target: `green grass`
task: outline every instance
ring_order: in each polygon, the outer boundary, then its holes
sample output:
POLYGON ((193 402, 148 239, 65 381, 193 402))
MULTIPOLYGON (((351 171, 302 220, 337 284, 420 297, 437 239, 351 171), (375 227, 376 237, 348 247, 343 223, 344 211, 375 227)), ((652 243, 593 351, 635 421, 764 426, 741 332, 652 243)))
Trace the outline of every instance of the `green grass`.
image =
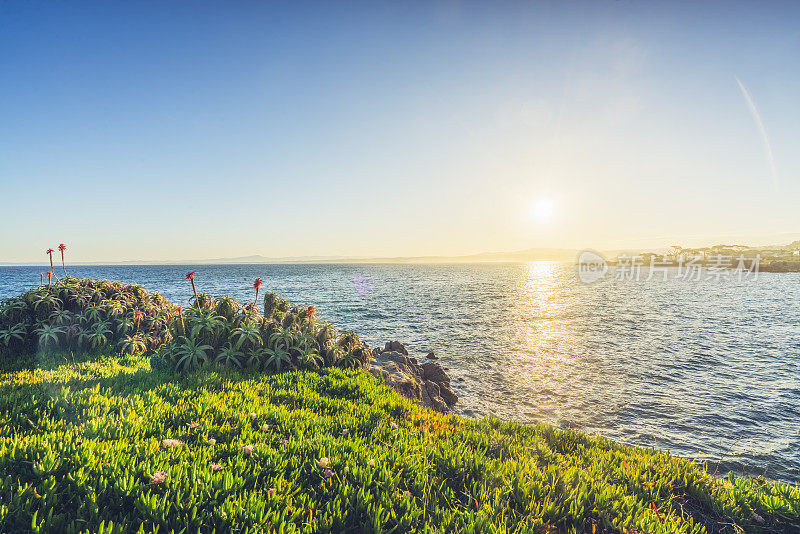
POLYGON ((699 465, 650 449, 640 449, 544 425, 520 425, 493 419, 475 421, 425 410, 402 398, 364 372, 334 368, 269 374, 205 368, 183 376, 151 371, 147 357, 112 355, 93 361, 54 356, 14 363, 0 377, 0 531, 87 532, 199 532, 737 532, 796 532, 800 527, 800 488, 743 478, 714 479, 699 465), (167 473, 163 484, 150 483, 158 470, 167 473), (164 448, 163 439, 180 439, 181 446, 164 448), (330 459, 327 468, 317 465, 321 457, 330 459))

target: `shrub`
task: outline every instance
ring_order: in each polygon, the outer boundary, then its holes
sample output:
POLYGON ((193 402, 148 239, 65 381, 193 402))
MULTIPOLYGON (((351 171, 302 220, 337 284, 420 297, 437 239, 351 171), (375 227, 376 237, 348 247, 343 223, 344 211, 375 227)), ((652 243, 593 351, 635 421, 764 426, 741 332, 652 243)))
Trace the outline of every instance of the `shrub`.
POLYGON ((17 297, 7 299, 0 304, 0 354, 22 354, 56 350, 104 350, 108 348, 117 348, 130 352, 154 349, 170 338, 169 323, 177 307, 156 293, 148 294, 141 286, 103 280, 81 279, 67 277, 54 284, 33 289, 17 297))
POLYGON ((318 320, 313 308, 294 305, 271 293, 264 296, 263 316, 252 303, 244 306, 227 296, 218 299, 200 292, 190 308, 183 310, 168 324, 172 340, 157 349, 157 356, 170 363, 179 371, 191 371, 211 362, 230 367, 266 370, 302 369, 330 366, 361 368, 369 361, 370 349, 354 332, 340 334, 330 323, 318 320))

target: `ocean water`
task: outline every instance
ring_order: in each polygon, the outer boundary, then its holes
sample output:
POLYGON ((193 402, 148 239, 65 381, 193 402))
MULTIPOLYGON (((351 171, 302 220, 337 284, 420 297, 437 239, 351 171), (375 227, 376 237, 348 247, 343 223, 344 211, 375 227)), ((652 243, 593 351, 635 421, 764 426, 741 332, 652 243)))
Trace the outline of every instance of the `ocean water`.
MULTIPOLYGON (((192 291, 184 273, 196 267, 198 290, 252 300, 252 281, 260 276, 265 282, 262 292, 275 291, 293 302, 314 305, 320 316, 342 329, 353 329, 372 346, 396 339, 403 341, 413 354, 421 358, 429 351, 435 351, 450 374, 460 399, 456 412, 473 417, 491 415, 521 421, 539 420, 602 435, 627 444, 659 447, 681 456, 708 462, 712 471, 741 473, 800 483, 800 274, 760 273, 756 279, 691 281, 669 276, 637 281, 616 280, 612 276, 591 285, 580 283, 573 265, 541 262, 526 264, 407 265, 403 264, 151 266, 74 266, 69 274, 139 283, 185 305, 192 291)), ((0 298, 10 297, 39 284, 39 267, 1 267, 0 298)))

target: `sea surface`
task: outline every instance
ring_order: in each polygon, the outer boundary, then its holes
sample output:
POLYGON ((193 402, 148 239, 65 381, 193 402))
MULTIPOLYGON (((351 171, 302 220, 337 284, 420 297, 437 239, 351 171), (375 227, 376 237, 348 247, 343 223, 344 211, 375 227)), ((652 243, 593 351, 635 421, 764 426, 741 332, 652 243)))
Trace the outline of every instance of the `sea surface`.
MULTIPOLYGON (((671 274, 620 281, 612 273, 594 284, 582 284, 573 265, 545 262, 522 264, 337 264, 158 266, 73 266, 69 274, 139 283, 185 305, 192 290, 184 274, 196 268, 199 291, 252 300, 252 281, 259 276, 265 281, 262 291, 275 291, 294 303, 315 305, 320 317, 343 329, 352 329, 373 346, 400 339, 418 358, 433 350, 449 370, 459 400, 457 412, 472 417, 491 415, 525 422, 539 420, 606 436, 627 444, 658 447, 684 457, 708 462, 710 471, 742 473, 800 484, 800 273, 760 273, 757 277, 689 280, 671 274)), ((39 284, 40 267, 1 267, 0 298, 10 297, 39 284)))

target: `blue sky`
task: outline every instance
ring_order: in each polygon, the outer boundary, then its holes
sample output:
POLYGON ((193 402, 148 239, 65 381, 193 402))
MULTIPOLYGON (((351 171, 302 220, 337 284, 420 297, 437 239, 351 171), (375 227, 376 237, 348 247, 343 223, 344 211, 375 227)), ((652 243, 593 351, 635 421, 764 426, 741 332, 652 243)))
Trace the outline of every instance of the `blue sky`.
POLYGON ((544 3, 501 2, 235 3, 52 3, 31 1, 0 3, 0 174, 5 222, 0 230, 0 261, 42 261, 44 248, 66 242, 75 260, 98 261, 206 258, 261 254, 267 256, 342 255, 350 256, 447 255, 538 247, 590 248, 641 247, 726 241, 780 241, 800 232, 800 3, 662 3, 640 2, 544 3), (535 211, 544 202, 552 207, 545 218, 535 211))

